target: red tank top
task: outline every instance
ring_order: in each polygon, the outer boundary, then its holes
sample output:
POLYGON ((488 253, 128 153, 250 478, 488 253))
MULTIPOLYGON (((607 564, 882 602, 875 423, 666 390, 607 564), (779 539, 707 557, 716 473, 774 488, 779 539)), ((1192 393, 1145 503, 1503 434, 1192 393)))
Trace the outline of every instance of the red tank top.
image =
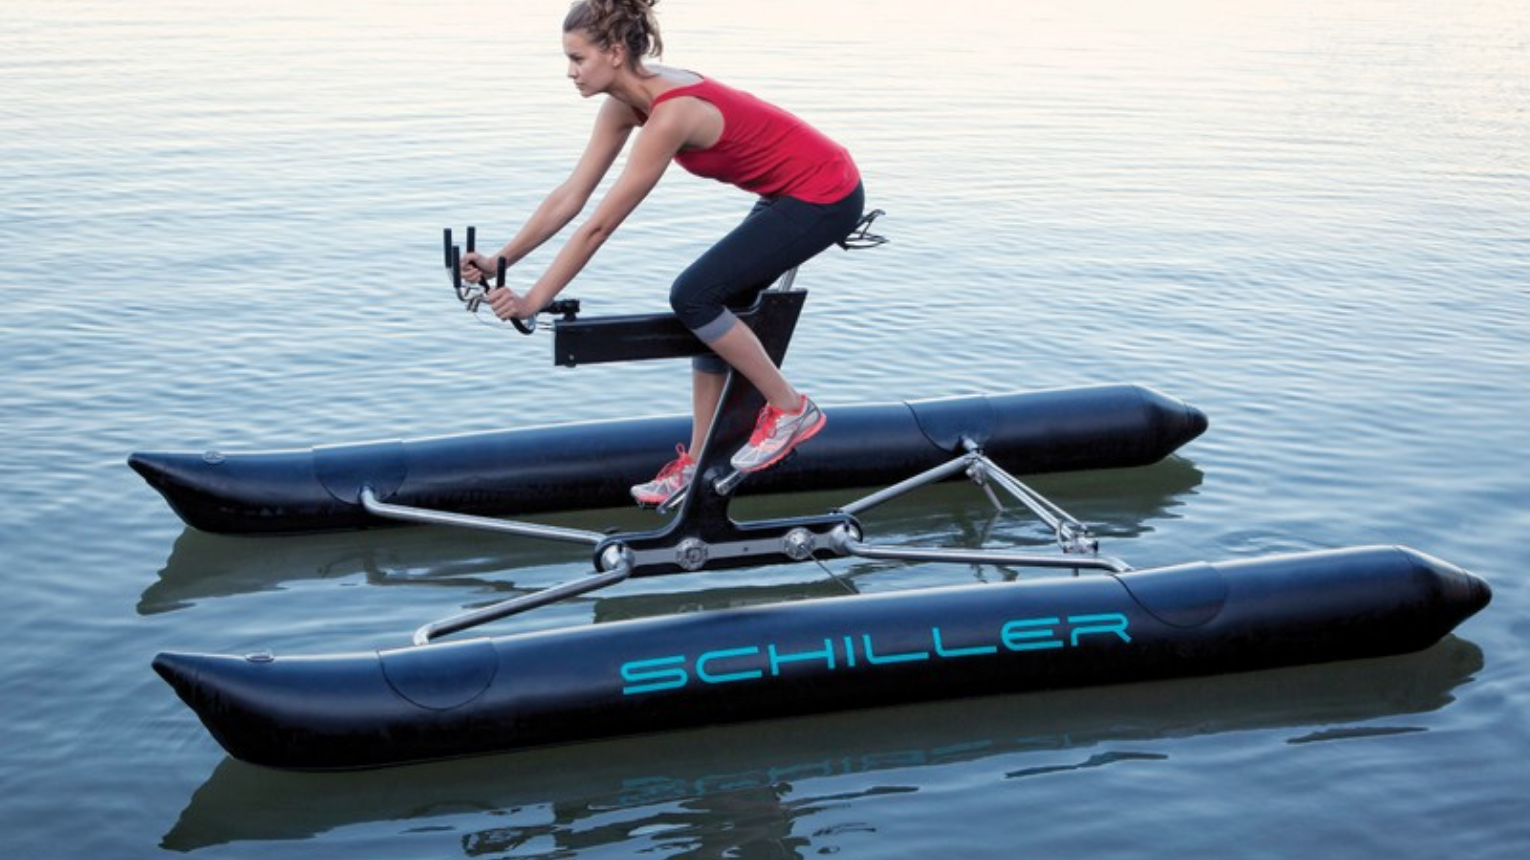
POLYGON ((669 90, 654 98, 653 107, 671 98, 690 95, 714 105, 723 115, 724 129, 718 141, 708 149, 681 151, 673 159, 689 172, 702 177, 714 179, 765 197, 788 196, 815 204, 835 203, 854 190, 860 181, 859 173, 847 150, 799 118, 752 95, 706 78, 697 83, 669 90))

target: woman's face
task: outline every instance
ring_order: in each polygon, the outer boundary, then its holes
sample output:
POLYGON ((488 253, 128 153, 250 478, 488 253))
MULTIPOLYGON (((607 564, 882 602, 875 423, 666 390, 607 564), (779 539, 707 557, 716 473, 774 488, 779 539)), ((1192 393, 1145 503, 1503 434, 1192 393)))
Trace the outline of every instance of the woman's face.
POLYGON ((567 74, 582 96, 588 97, 606 92, 615 78, 620 65, 619 52, 613 49, 601 49, 582 29, 563 33, 564 50, 569 62, 567 74))

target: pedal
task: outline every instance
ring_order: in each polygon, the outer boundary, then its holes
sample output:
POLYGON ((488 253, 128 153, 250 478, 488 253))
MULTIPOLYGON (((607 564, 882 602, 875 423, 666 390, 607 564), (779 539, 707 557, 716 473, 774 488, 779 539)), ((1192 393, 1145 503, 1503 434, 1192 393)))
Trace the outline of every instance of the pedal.
POLYGON ((749 473, 743 472, 737 469, 731 469, 728 474, 713 481, 713 488, 717 495, 727 497, 747 478, 749 473))
POLYGON ((720 496, 728 496, 742 484, 746 478, 757 472, 777 468, 791 461, 797 455, 797 451, 794 447, 778 460, 763 469, 756 470, 756 472, 746 472, 736 469, 730 469, 729 473, 713 481, 713 489, 720 496))

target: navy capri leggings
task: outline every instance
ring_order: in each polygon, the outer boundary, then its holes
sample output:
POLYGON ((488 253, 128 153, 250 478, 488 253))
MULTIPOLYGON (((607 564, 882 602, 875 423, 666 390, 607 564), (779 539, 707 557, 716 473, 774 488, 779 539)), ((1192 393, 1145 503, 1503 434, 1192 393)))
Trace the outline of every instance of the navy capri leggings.
MULTIPOLYGON (((861 219, 864 202, 864 188, 860 185, 836 203, 812 204, 791 197, 761 198, 742 222, 686 269, 672 285, 669 302, 683 324, 709 345, 729 332, 738 321, 734 311, 749 307, 761 293, 787 271, 847 237, 861 219)), ((714 352, 695 357, 694 369, 719 375, 729 368, 714 352)))

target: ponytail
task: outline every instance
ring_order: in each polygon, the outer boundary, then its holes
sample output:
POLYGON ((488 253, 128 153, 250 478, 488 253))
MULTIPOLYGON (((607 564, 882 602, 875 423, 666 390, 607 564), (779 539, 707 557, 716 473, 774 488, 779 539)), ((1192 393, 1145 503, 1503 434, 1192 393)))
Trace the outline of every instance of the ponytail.
POLYGON ((571 7, 565 18, 563 32, 582 30, 588 34, 592 41, 605 50, 619 44, 627 48, 627 65, 635 70, 642 56, 658 57, 662 54, 663 46, 654 9, 657 0, 578 0, 571 7))

